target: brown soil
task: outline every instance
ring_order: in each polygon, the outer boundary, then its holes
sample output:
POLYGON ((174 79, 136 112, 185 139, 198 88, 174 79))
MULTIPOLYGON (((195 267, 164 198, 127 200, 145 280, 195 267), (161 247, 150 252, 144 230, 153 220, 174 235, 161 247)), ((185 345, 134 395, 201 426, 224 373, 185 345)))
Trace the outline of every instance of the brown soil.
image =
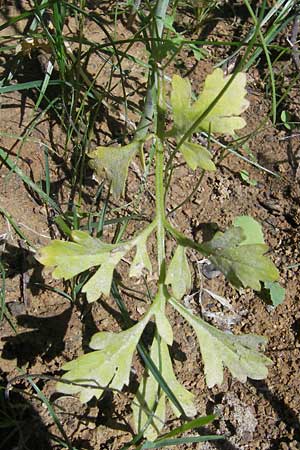
MULTIPOLYGON (((223 385, 209 390, 205 384, 202 362, 193 333, 181 319, 170 311, 176 342, 174 346, 175 368, 181 382, 195 394, 199 415, 218 413, 219 417, 208 430, 226 435, 223 443, 194 444, 188 448, 215 449, 283 450, 300 448, 300 310, 299 269, 296 265, 299 261, 300 190, 299 185, 299 141, 283 128, 273 126, 267 116, 270 109, 270 99, 265 96, 264 70, 251 69, 248 75, 250 108, 245 114, 248 125, 243 134, 251 133, 266 119, 264 125, 248 144, 259 164, 281 175, 277 178, 253 167, 232 155, 224 159, 215 174, 207 174, 194 198, 171 216, 172 222, 189 236, 201 241, 210 230, 208 224, 215 223, 224 230, 237 215, 251 215, 261 223, 271 251, 270 255, 280 271, 280 282, 287 289, 284 303, 276 308, 265 303, 257 294, 248 289, 237 292, 220 277, 209 280, 202 276, 199 255, 190 254, 195 270, 195 294, 203 286, 230 299, 236 315, 233 325, 226 312, 220 316, 213 314, 221 311, 220 307, 202 293, 185 299, 191 308, 221 328, 238 332, 263 334, 268 337, 267 354, 274 362, 265 381, 248 381, 244 384, 236 381, 226 372, 223 385), (245 168, 258 185, 252 186, 243 183, 238 173, 245 168)), ((5 215, 0 216, 0 232, 2 259, 7 270, 6 289, 6 304, 16 328, 15 334, 6 319, 0 324, 0 372, 4 384, 21 373, 44 375, 33 380, 51 402, 72 445, 81 450, 119 449, 132 439, 130 419, 130 406, 137 380, 122 394, 107 393, 100 401, 82 405, 77 399, 58 395, 55 391, 55 378, 60 376, 63 364, 87 350, 90 337, 97 330, 120 331, 118 309, 111 298, 88 306, 82 298, 74 304, 57 293, 49 291, 45 287, 64 289, 63 283, 52 280, 50 272, 44 270, 34 258, 34 251, 60 235, 53 221, 54 212, 42 204, 35 193, 2 163, 0 180, 1 198, 0 207, 8 213, 30 241, 30 246, 19 239, 5 215)), ((36 125, 27 140, 22 143, 16 139, 27 131, 33 116, 34 102, 27 94, 11 93, 2 96, 1 119, 1 145, 27 176, 36 182, 45 181, 44 154, 43 145, 48 145, 57 156, 50 161, 52 195, 65 210, 70 193, 68 177, 71 163, 63 158, 62 131, 54 120, 45 116, 36 125)), ((35 390, 23 379, 14 383, 21 393, 14 393, 1 407, 18 417, 18 430, 10 440, 1 448, 58 449, 63 448, 52 436, 62 437, 48 412, 32 394, 35 390), (16 435, 27 447, 17 447, 16 435)), ((186 197, 199 175, 188 170, 179 158, 169 198, 168 208, 174 207, 186 197)), ((210 58, 196 64, 191 55, 183 55, 183 61, 188 61, 182 73, 188 72, 196 92, 212 68, 212 63, 224 49, 216 55, 213 51, 210 58)), ((219 21, 208 37, 230 39, 237 30, 230 19, 219 21)), ((132 318, 139 318, 146 306, 129 296, 125 289, 123 294, 132 318)), ((88 175, 84 181, 84 205, 90 207, 98 185, 88 175)), ((126 195, 127 202, 133 198, 140 181, 136 162, 129 179, 126 195)), ((141 214, 150 216, 154 206, 152 196, 146 191, 145 199, 138 209, 141 214)), ((289 99, 292 113, 299 113, 299 97, 292 91, 289 99)), ((132 91, 146 80, 138 73, 132 73, 132 91)), ((97 137, 102 143, 108 140, 108 127, 104 124, 97 137)), ((283 75, 287 81, 294 68, 290 60, 286 65, 283 75)), ((142 368, 136 357, 134 363, 136 377, 140 376, 142 368)), ((89 22, 86 27, 91 36, 95 31, 89 22)), ((125 266, 120 271, 127 284, 125 266)), ((149 176, 149 191, 153 185, 153 176, 149 176)), ((135 228, 132 224, 127 231, 131 235, 135 228)), ((169 252, 174 243, 167 243, 169 252)))

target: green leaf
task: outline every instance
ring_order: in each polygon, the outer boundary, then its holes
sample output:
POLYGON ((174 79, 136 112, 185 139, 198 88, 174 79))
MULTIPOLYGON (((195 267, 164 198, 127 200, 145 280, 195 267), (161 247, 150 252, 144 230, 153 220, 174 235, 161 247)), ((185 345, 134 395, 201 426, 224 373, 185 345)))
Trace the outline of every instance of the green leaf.
POLYGON ((172 345, 173 341, 173 333, 172 328, 169 321, 166 316, 165 312, 165 308, 166 302, 170 297, 166 290, 162 292, 159 291, 156 296, 153 302, 153 312, 155 315, 157 330, 159 334, 165 341, 168 345, 172 345))
MULTIPOLYGON (((222 69, 216 69, 206 78, 203 90, 196 101, 191 105, 191 87, 188 78, 183 79, 175 74, 172 81, 171 104, 173 111, 174 129, 175 134, 182 136, 196 120, 200 118, 210 106, 228 82, 232 75, 224 76, 222 69)), ((203 130, 210 133, 217 133, 228 134, 234 136, 236 130, 243 128, 246 124, 245 120, 239 116, 249 107, 249 102, 245 98, 247 93, 245 88, 246 84, 246 74, 241 72, 237 74, 232 82, 227 89, 198 126, 198 131, 203 130)))
MULTIPOLYGON (((247 92, 245 88, 246 84, 246 74, 241 72, 236 75, 236 77, 225 92, 212 109, 204 119, 199 126, 199 130, 203 130, 207 132, 227 134, 234 136, 236 130, 243 128, 246 124, 245 120, 239 116, 249 107, 249 101, 245 99, 247 92)), ((193 121, 200 117, 216 98, 228 82, 232 75, 225 76, 222 70, 218 68, 214 70, 212 74, 208 75, 205 81, 204 87, 202 92, 192 107, 193 111, 193 121)))
POLYGON ((119 333, 103 332, 96 333, 92 338, 90 344, 90 348, 98 350, 81 356, 73 361, 67 363, 63 366, 63 370, 69 371, 61 379, 79 384, 67 384, 60 381, 57 385, 57 390, 62 393, 69 394, 75 394, 80 393, 80 398, 81 402, 87 402, 94 396, 98 399, 102 394, 104 389, 108 386, 112 389, 121 390, 124 385, 128 385, 133 354, 143 331, 152 314, 151 309, 142 320, 132 327, 119 333))
POLYGON ((100 268, 96 272, 82 288, 82 292, 86 293, 87 299, 89 303, 96 301, 103 293, 107 298, 110 294, 111 285, 114 271, 115 267, 124 255, 124 253, 116 253, 113 258, 109 256, 105 262, 104 260, 100 268))
POLYGON ((233 226, 242 228, 245 238, 241 243, 241 245, 264 244, 264 238, 262 228, 260 224, 254 219, 250 216, 239 216, 234 219, 233 226))
POLYGON ((103 243, 99 239, 95 239, 89 236, 88 233, 80 231, 73 231, 71 235, 72 239, 76 242, 69 242, 57 240, 53 240, 50 244, 42 248, 37 256, 38 261, 46 266, 55 266, 53 273, 54 278, 62 278, 69 279, 87 269, 100 264, 105 260, 107 253, 116 247, 103 243))
POLYGON ((154 222, 139 234, 135 240, 136 249, 136 253, 134 258, 131 264, 130 268, 129 277, 138 277, 142 275, 144 269, 148 270, 151 275, 152 271, 152 267, 150 259, 147 250, 147 240, 154 228, 155 224, 154 222))
POLYGON ((179 244, 176 249, 173 257, 171 261, 168 269, 166 278, 165 283, 171 285, 174 296, 179 299, 183 297, 191 288, 191 275, 189 265, 185 253, 187 249, 179 244))
POLYGON ((214 163, 211 158, 211 153, 206 148, 201 145, 194 143, 186 142, 181 146, 180 150, 185 160, 189 166, 194 170, 199 167, 205 170, 211 171, 215 171, 216 167, 214 163))
POLYGON ((295 128, 295 124, 291 121, 291 116, 289 112, 284 110, 281 113, 281 118, 282 122, 287 129, 290 130, 294 129, 295 128))
POLYGON ((188 78, 184 78, 184 79, 177 75, 174 75, 172 81, 171 104, 173 112, 173 118, 175 125, 177 134, 182 135, 185 133, 191 124, 190 122, 192 117, 191 106, 191 86, 188 78))
POLYGON ((267 341, 266 338, 253 334, 236 336, 230 333, 222 332, 210 325, 200 318, 194 315, 186 308, 174 299, 169 300, 174 307, 190 324, 195 330, 199 343, 201 352, 205 367, 206 382, 210 388, 217 384, 221 385, 223 381, 223 368, 226 367, 231 371, 232 375, 242 382, 246 381, 247 377, 257 380, 264 379, 267 375, 268 371, 267 366, 273 363, 271 360, 259 352, 259 347, 265 345, 267 341))
POLYGON ((284 288, 277 282, 264 282, 264 287, 270 291, 270 296, 272 303, 273 306, 275 307, 283 303, 285 296, 285 288, 284 288))
POLYGON ((255 179, 251 179, 247 170, 242 170, 239 172, 241 177, 244 182, 252 186, 257 186, 257 181, 255 179))
MULTIPOLYGON (((145 429, 144 435, 147 439, 151 440, 155 439, 164 426, 165 418, 165 394, 160 388, 157 382, 151 374, 145 374, 133 403, 133 415, 136 431, 139 432, 145 429)), ((151 349, 151 358, 161 372, 162 376, 181 405, 184 411, 187 416, 195 416, 196 410, 193 403, 194 395, 188 391, 176 380, 171 361, 167 344, 162 340, 159 342, 155 337, 151 349)), ((171 403, 174 413, 179 417, 180 413, 176 407, 171 403)))
POLYGON ((173 25, 174 21, 174 15, 166 15, 165 17, 164 24, 165 28, 173 32, 174 33, 176 33, 176 30, 173 25))
MULTIPOLYGON (((154 440, 163 428, 165 421, 165 393, 160 388, 157 382, 152 375, 145 372, 142 380, 132 404, 133 418, 134 426, 137 433, 143 432, 144 437, 150 440, 154 440)), ((150 357, 161 373, 162 373, 162 367, 161 369, 162 359, 160 356, 160 348, 158 339, 155 337, 152 343, 150 357)))
POLYGON ((130 241, 117 244, 110 244, 102 242, 100 239, 91 237, 87 232, 79 231, 75 231, 71 232, 71 237, 74 242, 68 242, 56 240, 52 241, 49 245, 42 248, 37 256, 38 261, 48 267, 54 267, 53 274, 53 278, 62 278, 69 279, 93 267, 100 266, 96 272, 82 288, 82 292, 86 293, 88 302, 92 302, 96 300, 103 294, 109 297, 114 270, 118 263, 123 257, 132 247, 137 246, 136 254, 131 266, 130 272, 130 276, 139 276, 144 268, 148 269, 151 273, 151 262, 147 253, 146 245, 147 239, 156 226, 156 222, 154 221, 138 235, 130 241))
POLYGON ((188 421, 186 421, 181 425, 164 434, 157 439, 156 442, 158 442, 163 439, 170 438, 171 438, 178 435, 178 434, 182 434, 188 431, 202 427, 203 427, 213 421, 216 417, 215 415, 210 415, 208 416, 204 416, 188 421))
POLYGON ((201 436, 197 435, 198 436, 187 436, 182 438, 168 439, 160 440, 153 442, 148 441, 142 446, 141 450, 157 449, 160 448, 176 446, 178 448, 184 446, 186 447, 188 444, 188 448, 192 448, 191 445, 196 443, 210 441, 220 440, 224 439, 224 436, 216 435, 205 435, 201 436))
MULTIPOLYGON (((173 393, 176 397, 184 411, 187 417, 193 417, 197 412, 194 403, 194 395, 186 389, 183 385, 178 382, 174 373, 173 367, 168 348, 165 342, 161 340, 161 347, 162 371, 162 375, 165 380, 173 393)), ((174 413, 178 417, 180 417, 181 413, 171 401, 170 404, 174 413)))
POLYGON ((217 231, 211 240, 203 244, 205 251, 209 254, 219 251, 225 250, 226 248, 238 246, 246 238, 242 228, 238 227, 231 227, 223 233, 219 231, 217 231))
POLYGON ((112 279, 114 269, 120 260, 132 247, 133 243, 115 244, 107 244, 98 239, 91 237, 88 233, 81 231, 72 231, 71 236, 75 242, 68 242, 56 240, 52 241, 49 245, 41 249, 37 258, 40 263, 46 266, 54 266, 53 277, 60 278, 69 279, 90 268, 102 265, 83 287, 83 292, 86 293, 88 302, 92 302, 96 300, 103 294, 109 296, 112 279))
POLYGON ((190 49, 192 50, 194 58, 198 61, 202 60, 205 55, 205 54, 202 49, 202 48, 197 46, 197 45, 190 43, 189 46, 190 49))
MULTIPOLYGON (((189 130, 190 126, 198 120, 203 114, 203 119, 198 126, 198 131, 214 132, 226 134, 235 135, 235 130, 242 128, 246 123, 239 115, 248 107, 249 103, 245 98, 246 92, 245 88, 246 80, 246 75, 243 73, 238 73, 235 78, 220 98, 208 113, 204 116, 205 112, 216 99, 231 77, 229 76, 225 78, 221 69, 216 69, 211 75, 207 76, 202 94, 198 97, 197 101, 191 104, 191 99, 192 95, 190 81, 186 78, 184 79, 177 75, 174 75, 172 81, 171 104, 173 112, 174 127, 168 135, 175 136, 179 142, 183 135, 189 130)), ((210 152, 204 147, 195 143, 185 141, 181 145, 180 150, 188 165, 194 170, 198 167, 212 171, 217 170, 213 161, 212 161, 210 152)))
MULTIPOLYGON (((261 287, 260 281, 276 281, 279 277, 279 273, 276 267, 270 259, 265 254, 268 249, 267 245, 263 243, 251 243, 247 244, 247 242, 260 241, 261 237, 259 232, 256 236, 252 233, 253 229, 249 228, 250 220, 241 220, 242 227, 233 227, 227 230, 225 233, 217 232, 211 241, 204 243, 203 248, 208 256, 209 260, 219 269, 232 284, 238 287, 244 286, 248 286, 255 290, 260 291, 261 287)), ((253 226, 258 231, 260 226, 253 226)))
POLYGON ((141 141, 134 141, 127 145, 120 147, 104 147, 100 146, 90 153, 88 155, 91 159, 90 163, 91 167, 95 170, 98 176, 103 177, 103 170, 106 174, 108 180, 112 182, 112 192, 115 197, 118 198, 124 193, 125 185, 128 173, 128 168, 131 161, 137 152, 141 147, 143 145, 141 141))

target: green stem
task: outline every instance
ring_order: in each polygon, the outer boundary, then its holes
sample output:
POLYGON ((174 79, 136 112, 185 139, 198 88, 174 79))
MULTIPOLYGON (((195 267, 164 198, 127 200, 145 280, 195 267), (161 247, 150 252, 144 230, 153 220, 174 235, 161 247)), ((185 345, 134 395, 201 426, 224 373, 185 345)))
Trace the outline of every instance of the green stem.
POLYGON ((155 10, 153 20, 153 28, 152 32, 153 38, 153 44, 154 48, 150 49, 152 54, 150 58, 151 70, 148 81, 148 87, 146 95, 144 109, 143 114, 137 128, 135 135, 135 139, 139 139, 141 140, 145 138, 148 132, 149 127, 152 121, 154 110, 153 91, 155 88, 155 77, 153 76, 156 70, 156 66, 155 61, 151 60, 156 54, 156 46, 159 47, 160 43, 160 39, 162 36, 164 23, 167 9, 169 4, 169 0, 158 0, 155 10))
POLYGON ((182 233, 176 229, 171 225, 167 219, 165 219, 164 222, 164 226, 167 231, 173 236, 180 245, 194 249, 201 253, 204 256, 208 257, 211 253, 210 251, 209 253, 205 244, 201 244, 187 237, 182 233))
POLYGON ((159 279, 159 283, 160 287, 163 285, 165 276, 165 212, 164 193, 163 172, 164 164, 164 160, 163 145, 161 140, 157 137, 156 144, 156 162, 155 177, 156 199, 156 208, 157 230, 157 245, 158 257, 159 279))

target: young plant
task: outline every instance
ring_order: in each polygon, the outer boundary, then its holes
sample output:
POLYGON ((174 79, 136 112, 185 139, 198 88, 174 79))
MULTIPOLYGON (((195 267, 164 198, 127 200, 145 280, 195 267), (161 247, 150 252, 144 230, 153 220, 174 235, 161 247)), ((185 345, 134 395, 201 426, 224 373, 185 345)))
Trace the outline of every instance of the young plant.
MULTIPOLYGON (((170 348, 173 342, 173 331, 166 312, 167 303, 182 316, 195 331, 204 363, 206 380, 209 387, 222 383, 224 366, 228 368, 232 375, 244 383, 248 377, 261 380, 267 376, 267 367, 272 362, 260 350, 267 343, 265 338, 254 334, 236 335, 219 330, 191 312, 182 302, 183 297, 191 291, 192 279, 188 257, 189 248, 195 250, 210 260, 236 288, 249 287, 259 292, 262 284, 278 280, 278 271, 266 254, 268 248, 264 241, 260 225, 250 217, 244 216, 235 219, 231 227, 224 232, 217 232, 211 240, 199 243, 190 239, 171 225, 166 214, 166 173, 168 165, 165 152, 167 140, 172 139, 176 141, 176 149, 193 171, 198 167, 210 171, 216 170, 216 166, 208 149, 192 141, 193 133, 203 131, 233 136, 235 131, 244 127, 245 122, 241 115, 250 104, 245 97, 246 74, 240 73, 225 77, 219 68, 206 78, 203 90, 193 104, 190 81, 177 75, 173 76, 170 100, 173 124, 171 131, 166 128, 167 115, 164 78, 160 71, 153 69, 153 76, 157 94, 154 115, 154 131, 151 135, 141 134, 129 144, 121 147, 98 147, 89 154, 96 172, 101 175, 105 172, 110 183, 113 195, 118 199, 124 191, 129 165, 137 153, 142 154, 145 141, 151 139, 155 148, 155 188, 156 210, 152 222, 131 239, 113 244, 105 242, 82 231, 72 231, 72 242, 55 240, 40 250, 38 260, 47 267, 54 267, 53 277, 69 279, 85 271, 97 267, 83 287, 88 302, 95 302, 102 296, 109 296, 114 278, 114 272, 119 262, 134 248, 135 255, 130 265, 129 277, 141 277, 145 270, 151 273, 152 265, 147 248, 147 240, 151 234, 156 233, 158 278, 155 296, 147 311, 139 321, 119 333, 98 331, 91 339, 90 346, 93 351, 65 364, 62 369, 67 372, 57 386, 58 391, 67 394, 80 394, 81 402, 87 402, 94 396, 99 399, 105 389, 120 390, 129 383, 133 355, 140 342, 142 333, 151 319, 155 321, 155 330, 149 356, 172 394, 171 406, 176 416, 193 417, 196 413, 194 395, 183 387, 177 380, 173 370, 170 348), (165 251, 166 232, 176 243, 173 256, 168 262, 165 251)), ((162 431, 165 421, 167 395, 158 382, 152 368, 143 378, 133 402, 133 418, 136 431, 152 441, 162 431)))

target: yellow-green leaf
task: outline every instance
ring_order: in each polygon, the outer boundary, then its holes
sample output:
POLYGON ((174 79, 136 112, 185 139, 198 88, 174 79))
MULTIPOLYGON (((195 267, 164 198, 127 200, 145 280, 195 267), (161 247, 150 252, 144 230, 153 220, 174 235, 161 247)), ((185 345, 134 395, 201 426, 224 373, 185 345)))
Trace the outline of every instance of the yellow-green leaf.
MULTIPOLYGON (((237 74, 232 82, 213 108, 199 125, 199 129, 214 133, 228 134, 233 136, 236 130, 243 128, 246 124, 245 120, 239 116, 249 107, 249 102, 245 97, 247 93, 245 88, 246 84, 246 74, 241 72, 237 74)), ((193 119, 194 121, 203 114, 205 110, 209 107, 228 82, 232 75, 224 76, 222 69, 215 69, 212 74, 208 75, 205 81, 203 90, 197 100, 193 105, 193 119)))
MULTIPOLYGON (((185 413, 187 417, 193 417, 197 411, 194 404, 194 395, 189 391, 177 380, 174 372, 172 363, 167 345, 163 341, 161 344, 161 357, 163 361, 163 369, 162 374, 169 387, 173 393, 180 404, 185 413)), ((170 401, 170 404, 173 410, 174 414, 178 417, 180 417, 181 413, 174 404, 174 403, 170 401)))
MULTIPOLYGON (((190 127, 195 121, 201 117, 220 93, 230 79, 231 75, 224 76, 222 69, 216 69, 206 78, 203 90, 195 102, 191 105, 191 87, 188 79, 183 79, 177 75, 174 75, 172 82, 171 103, 174 121, 173 134, 180 138, 190 127)), ((234 79, 227 89, 198 126, 197 130, 203 130, 207 132, 235 135, 235 130, 243 128, 247 122, 240 116, 249 106, 249 102, 245 97, 247 93, 245 88, 246 84, 246 74, 241 72, 236 75, 234 79)))
POLYGON ((60 278, 69 279, 93 267, 101 266, 86 283, 82 288, 82 292, 86 293, 88 302, 92 302, 96 300, 103 294, 109 296, 110 292, 114 269, 123 257, 135 245, 137 249, 135 257, 131 265, 130 276, 139 276, 144 268, 148 269, 151 273, 151 262, 146 249, 147 239, 156 226, 155 220, 132 240, 118 244, 111 244, 105 243, 99 239, 91 237, 87 232, 79 231, 72 231, 71 236, 74 242, 69 242, 54 240, 47 246, 41 249, 37 257, 38 261, 48 267, 53 267, 53 278, 60 278))
POLYGON ((173 118, 176 128, 177 133, 183 135, 188 128, 190 124, 190 120, 192 115, 191 107, 191 86, 188 78, 184 78, 184 79, 177 75, 174 75, 172 81, 171 103, 173 114, 173 118))
POLYGON ((108 257, 107 258, 96 272, 82 288, 82 292, 87 294, 87 301, 90 303, 96 301, 99 297, 102 294, 109 297, 113 275, 115 267, 123 256, 123 254, 119 254, 114 256, 114 258, 108 257))
POLYGON ((100 146, 90 153, 88 155, 91 159, 90 163, 91 167, 95 170, 98 176, 102 177, 104 171, 108 179, 108 180, 112 182, 112 192, 115 197, 118 198, 124 193, 125 185, 128 173, 128 168, 131 161, 142 145, 142 141, 134 141, 127 145, 120 147, 104 147, 100 146))
POLYGON ((155 315, 156 324, 158 333, 165 341, 168 345, 172 345, 173 341, 173 333, 172 328, 168 319, 165 313, 165 308, 166 302, 170 296, 169 295, 166 289, 163 293, 158 292, 153 302, 153 311, 155 315))
POLYGON ((189 265, 185 254, 186 248, 180 245, 176 249, 173 257, 168 268, 166 279, 166 284, 171 284, 173 294, 176 298, 180 299, 190 290, 191 286, 191 275, 189 265))
POLYGON ((267 375, 268 371, 267 366, 272 364, 271 360, 262 354, 259 350, 260 346, 264 347, 267 341, 264 337, 253 334, 236 336, 230 333, 220 331, 199 317, 194 315, 174 298, 169 301, 174 307, 190 324, 195 330, 199 343, 201 352, 205 367, 206 380, 208 387, 212 387, 217 384, 220 385, 223 381, 223 368, 226 367, 231 371, 232 375, 242 382, 246 381, 248 377, 257 380, 264 379, 267 375))
POLYGON ((270 298, 271 301, 273 306, 276 307, 281 304, 283 303, 285 296, 285 288, 284 288, 277 282, 265 282, 263 287, 267 290, 269 290, 270 298))
POLYGON ((211 158, 211 153, 206 148, 199 144, 189 142, 185 142, 181 147, 180 150, 187 164, 194 170, 198 167, 208 171, 215 171, 216 167, 214 163, 211 158))
POLYGON ((80 401, 87 402, 94 396, 98 399, 102 394, 104 389, 109 386, 112 389, 121 390, 124 385, 128 385, 133 354, 143 331, 152 314, 150 309, 142 320, 132 327, 119 333, 105 332, 100 332, 93 335, 89 346, 96 351, 83 355, 76 359, 67 363, 63 366, 63 370, 69 371, 63 377, 62 381, 57 384, 57 391, 67 394, 80 394, 80 401), (78 384, 65 384, 63 380, 78 384))
POLYGON ((260 224, 254 219, 250 216, 239 216, 234 219, 233 224, 236 227, 241 227, 244 233, 245 239, 241 243, 241 245, 264 244, 264 238, 262 228, 260 224))
MULTIPOLYGON (((134 423, 136 432, 140 432, 144 430, 143 435, 150 440, 154 440, 163 428, 165 421, 165 404, 166 396, 151 373, 146 373, 143 378, 132 405, 134 423)), ((168 347, 164 340, 159 341, 155 336, 152 344, 151 351, 151 358, 159 370, 163 378, 180 404, 185 413, 189 417, 196 415, 196 409, 194 405, 194 395, 187 390, 178 382, 174 373, 168 347)), ((170 404, 177 418, 181 414, 171 401, 170 404)))
POLYGON ((56 240, 52 241, 49 245, 41 249, 37 257, 38 261, 48 267, 54 267, 53 274, 53 278, 60 278, 69 279, 88 269, 94 267, 101 266, 83 287, 82 291, 86 293, 88 302, 92 302, 96 300, 103 294, 109 296, 113 273, 115 267, 121 259, 130 249, 133 245, 134 241, 122 244, 107 244, 98 239, 91 237, 88 233, 80 231, 73 231, 71 237, 76 242, 68 242, 56 240))
MULTIPOLYGON (((279 277, 279 273, 273 262, 265 255, 268 249, 267 245, 263 243, 246 243, 254 241, 255 237, 247 231, 246 224, 241 222, 243 227, 232 227, 224 233, 217 232, 212 240, 203 244, 203 248, 210 261, 221 271, 232 284, 238 287, 249 287, 260 292, 261 288, 260 281, 276 281, 279 277)), ((261 241, 260 233, 256 239, 261 241)), ((257 225, 253 228, 258 230, 257 225)))
POLYGON ((151 275, 152 270, 152 266, 151 261, 148 254, 147 247, 147 240, 149 236, 153 230, 155 226, 155 222, 153 222, 138 235, 135 240, 136 252, 135 256, 131 264, 130 268, 129 277, 138 277, 142 275, 144 269, 148 270, 151 275))
MULTIPOLYGON (((166 407, 165 402, 165 394, 159 386, 156 380, 151 373, 145 372, 135 397, 132 403, 133 418, 135 430, 138 433, 142 431, 145 438, 149 440, 154 440, 163 428, 165 421, 165 411, 166 407)), ((150 357, 161 373, 161 366, 162 358, 160 358, 160 347, 157 338, 154 338, 151 348, 150 357)))

